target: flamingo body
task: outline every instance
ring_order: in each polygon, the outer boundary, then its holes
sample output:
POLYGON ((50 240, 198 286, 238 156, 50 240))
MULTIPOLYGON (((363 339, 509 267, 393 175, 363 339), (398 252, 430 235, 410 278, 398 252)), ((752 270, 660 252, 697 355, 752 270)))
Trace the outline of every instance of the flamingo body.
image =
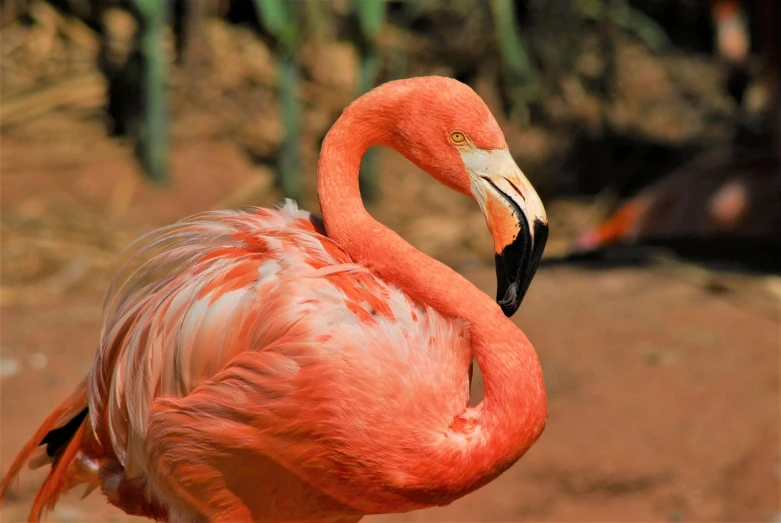
POLYGON ((170 522, 213 521, 266 521, 355 522, 366 514, 399 512, 448 503, 489 482, 518 460, 542 433, 547 413, 541 369, 529 341, 506 316, 517 310, 534 273, 547 237, 547 220, 539 198, 512 159, 498 125, 476 93, 458 81, 434 77, 392 82, 361 98, 348 108, 324 141, 318 177, 324 224, 289 200, 281 208, 204 213, 153 233, 131 245, 132 261, 123 266, 104 304, 104 327, 92 370, 72 395, 49 416, 18 455, 0 486, 0 500, 25 463, 52 466, 34 501, 30 519, 37 521, 62 493, 79 484, 101 489, 111 503, 128 513, 170 522), (448 267, 424 255, 370 217, 360 203, 358 176, 361 155, 375 143, 398 148, 449 186, 478 200, 495 240, 499 286, 497 303, 448 267), (468 407, 472 358, 483 369, 485 398, 477 408, 468 407), (134 260, 147 260, 125 277, 134 260))
POLYGON ((90 382, 92 422, 100 446, 124 468, 124 478, 140 475, 167 486, 173 499, 181 498, 176 485, 188 484, 182 505, 215 518, 246 516, 289 519, 305 512, 289 489, 318 492, 285 469, 298 463, 332 472, 330 484, 319 487, 335 496, 312 495, 315 504, 339 509, 338 498, 355 507, 344 512, 381 512, 389 506, 419 507, 394 491, 415 483, 415 463, 406 456, 394 456, 376 446, 391 435, 402 448, 418 448, 431 439, 446 437, 451 421, 468 403, 467 370, 472 357, 463 326, 411 301, 406 295, 357 264, 318 229, 310 214, 289 201, 281 210, 212 213, 174 227, 151 239, 149 245, 176 242, 144 267, 147 271, 174 264, 172 274, 145 287, 140 272, 119 291, 127 296, 106 311, 114 327, 104 338, 90 382), (225 460, 231 460, 232 480, 252 486, 245 494, 223 495, 232 488, 214 489, 225 460), (344 495, 359 485, 363 493, 360 502, 344 495), (419 427, 400 424, 399 411, 407 414, 404 419, 420 421, 419 427), (440 404, 421 404, 420 397, 438 397, 440 404), (338 470, 350 470, 350 476, 340 485, 338 470), (440 434, 419 429, 439 425, 440 434), (367 486, 375 486, 376 494, 367 498, 367 486), (194 496, 192 484, 200 484, 203 490, 194 496), (294 498, 297 506, 286 506, 283 500, 294 498), (203 455, 203 462, 193 462, 192 455, 203 455), (211 499, 209 493, 220 491, 220 499, 211 499), (318 441, 329 441, 328 447, 319 448, 318 441))

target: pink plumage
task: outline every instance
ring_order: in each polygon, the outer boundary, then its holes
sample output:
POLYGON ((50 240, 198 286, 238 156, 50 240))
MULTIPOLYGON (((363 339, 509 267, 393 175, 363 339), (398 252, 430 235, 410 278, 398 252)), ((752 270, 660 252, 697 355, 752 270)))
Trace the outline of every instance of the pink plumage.
POLYGON ((539 257, 545 217, 536 194, 504 150, 489 146, 504 143, 493 118, 472 90, 450 79, 428 78, 389 83, 351 105, 324 143, 319 177, 325 224, 288 200, 280 208, 204 213, 153 233, 131 245, 130 258, 107 293, 103 332, 92 371, 75 393, 50 416, 19 455, 2 483, 3 496, 25 462, 53 465, 34 503, 31 520, 38 519, 63 491, 82 483, 101 490, 111 503, 130 513, 168 521, 358 521, 364 514, 406 511, 449 502, 490 481, 519 458, 541 433, 545 420, 544 384, 533 348, 496 303, 451 270, 419 252, 369 217, 354 200, 360 157, 370 142, 356 144, 354 159, 341 151, 345 129, 369 119, 356 117, 405 92, 409 103, 424 102, 439 91, 449 94, 431 112, 436 115, 454 104, 475 104, 457 128, 470 139, 470 150, 460 139, 449 145, 456 154, 409 153, 412 160, 444 169, 446 183, 463 192, 482 182, 474 196, 486 212, 510 290, 502 306, 517 308, 539 257), (486 400, 478 408, 469 408, 469 368, 475 355, 485 374, 486 400), (505 179, 524 194, 508 196, 501 188, 505 179), (493 162, 507 172, 479 171, 493 162))

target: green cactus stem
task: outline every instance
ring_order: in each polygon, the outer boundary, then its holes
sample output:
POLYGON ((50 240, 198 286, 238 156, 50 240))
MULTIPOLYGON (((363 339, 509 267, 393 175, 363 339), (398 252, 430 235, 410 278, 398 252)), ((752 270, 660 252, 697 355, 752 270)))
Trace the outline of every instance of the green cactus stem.
MULTIPOLYGON (((376 83, 381 64, 381 57, 379 47, 379 35, 386 18, 386 0, 354 0, 353 5, 358 23, 357 46, 359 53, 359 76, 358 95, 364 94, 373 88, 376 83)), ((370 149, 363 157, 360 174, 360 186, 363 197, 370 202, 376 200, 378 193, 377 173, 378 169, 378 150, 370 149)))
POLYGON ((169 177, 168 152, 169 147, 167 83, 168 63, 163 38, 164 31, 166 27, 166 3, 159 0, 133 0, 133 4, 140 16, 139 40, 142 63, 142 99, 143 116, 136 142, 136 155, 140 162, 144 174, 151 180, 158 183, 166 183, 169 177))

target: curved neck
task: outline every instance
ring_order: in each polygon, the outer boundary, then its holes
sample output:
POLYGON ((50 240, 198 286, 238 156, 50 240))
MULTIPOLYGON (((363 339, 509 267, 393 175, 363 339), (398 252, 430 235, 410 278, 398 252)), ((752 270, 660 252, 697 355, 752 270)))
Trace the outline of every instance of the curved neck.
POLYGON ((468 319, 487 314, 501 313, 501 309, 486 295, 450 267, 419 251, 390 229, 375 220, 364 207, 359 188, 359 174, 361 159, 369 148, 376 145, 394 146, 377 128, 376 118, 367 115, 354 103, 335 124, 323 142, 318 169, 318 191, 323 220, 328 236, 334 240, 354 259, 385 280, 394 284, 420 303, 428 305, 447 316, 468 319))
MULTIPOLYGON (((538 438, 544 427, 547 414, 544 383, 538 359, 528 339, 502 312, 499 306, 487 295, 451 268, 417 250, 393 231, 373 219, 364 207, 360 194, 358 178, 362 156, 372 146, 385 145, 395 149, 393 135, 384 129, 392 129, 392 108, 382 106, 385 100, 368 95, 361 98, 348 107, 329 132, 323 143, 318 170, 318 191, 323 219, 328 236, 335 241, 356 261, 384 280, 394 284, 419 303, 430 306, 446 317, 463 319, 468 323, 473 350, 483 375, 484 401, 471 413, 488 436, 475 452, 481 452, 487 470, 472 464, 470 471, 473 478, 463 477, 463 482, 482 483, 491 479, 515 462, 538 438)), ((445 455, 435 458, 445 465, 445 455)))

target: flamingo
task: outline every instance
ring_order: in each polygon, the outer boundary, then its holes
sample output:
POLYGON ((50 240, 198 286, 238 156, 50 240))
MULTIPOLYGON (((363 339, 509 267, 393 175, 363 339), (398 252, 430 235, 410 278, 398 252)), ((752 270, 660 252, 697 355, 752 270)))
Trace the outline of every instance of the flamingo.
POLYGON ((53 411, 17 456, 0 486, 3 497, 25 463, 33 467, 52 465, 33 502, 29 520, 39 520, 66 490, 85 483, 88 492, 99 487, 110 503, 128 513, 162 521, 291 521, 356 522, 366 514, 394 513, 447 504, 490 482, 517 461, 542 434, 548 414, 543 372, 532 344, 509 317, 518 309, 537 268, 547 237, 547 219, 542 202, 511 156, 500 128, 482 99, 468 86, 449 78, 421 77, 385 83, 349 104, 324 139, 317 173, 322 221, 287 199, 279 208, 213 212, 197 215, 138 240, 131 252, 148 260, 123 281, 117 276, 106 294, 104 323, 93 368, 71 396, 53 411), (496 302, 450 268, 420 252, 370 216, 361 202, 357 175, 363 153, 374 144, 391 147, 445 185, 478 201, 494 240, 498 283, 496 302), (484 400, 474 408, 468 405, 473 357, 484 374, 484 400))

